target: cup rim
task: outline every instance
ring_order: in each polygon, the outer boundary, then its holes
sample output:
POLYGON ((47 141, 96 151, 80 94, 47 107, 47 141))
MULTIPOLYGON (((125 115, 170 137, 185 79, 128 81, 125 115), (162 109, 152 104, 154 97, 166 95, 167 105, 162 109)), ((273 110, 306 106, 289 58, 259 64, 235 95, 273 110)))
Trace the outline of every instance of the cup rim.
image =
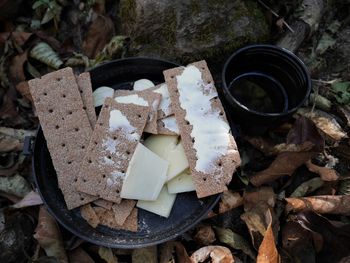
POLYGON ((308 98, 311 91, 311 78, 308 70, 306 66, 302 60, 292 52, 284 48, 273 45, 267 44, 252 44, 254 45, 249 45, 239 49, 232 54, 226 61, 223 68, 221 78, 222 76, 223 88, 224 92, 232 101, 228 101, 229 105, 233 101, 243 110, 247 112, 252 113, 259 116, 266 117, 283 117, 295 112, 299 108, 303 105, 308 98), (306 78, 306 84, 307 88, 305 97, 294 107, 285 112, 275 113, 269 113, 261 112, 250 109, 240 102, 233 96, 229 92, 225 77, 227 69, 233 58, 239 54, 247 50, 251 49, 255 49, 257 48, 264 48, 273 50, 284 53, 288 56, 295 60, 295 61, 301 68, 306 78))

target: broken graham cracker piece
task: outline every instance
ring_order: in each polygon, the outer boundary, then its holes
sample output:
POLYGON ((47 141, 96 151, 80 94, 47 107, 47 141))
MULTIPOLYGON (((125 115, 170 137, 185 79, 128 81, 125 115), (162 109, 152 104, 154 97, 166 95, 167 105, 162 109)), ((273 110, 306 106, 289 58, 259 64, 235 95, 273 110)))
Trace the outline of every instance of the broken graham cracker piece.
POLYGON ((111 210, 112 207, 114 203, 100 198, 100 199, 95 200, 93 203, 94 204, 98 206, 106 209, 111 210))
POLYGON ((117 224, 116 220, 115 219, 115 215, 113 211, 104 209, 105 208, 98 207, 94 207, 95 212, 98 217, 100 221, 100 224, 107 226, 114 229, 119 229, 126 230, 134 232, 138 232, 138 210, 137 208, 133 208, 130 214, 122 225, 117 224))
POLYGON ((162 95, 162 98, 158 108, 158 119, 162 119, 169 116, 173 114, 171 106, 171 101, 166 82, 149 89, 152 90, 154 92, 162 95))
POLYGON ((94 105, 92 90, 90 75, 90 73, 86 72, 84 72, 76 77, 77 82, 81 96, 84 105, 84 109, 85 109, 89 120, 92 128, 95 126, 96 118, 95 106, 94 105))
POLYGON ((97 198, 77 191, 72 184, 77 178, 77 172, 80 166, 81 160, 84 155, 89 142, 92 131, 91 126, 85 111, 74 73, 71 68, 64 68, 28 82, 30 90, 47 144, 50 155, 57 174, 58 184, 64 196, 68 209, 72 209, 90 202, 97 198))
POLYGON ((115 101, 122 103, 130 103, 135 104, 141 106, 150 106, 151 110, 145 127, 144 132, 152 133, 153 134, 157 134, 157 121, 158 107, 162 98, 161 95, 150 90, 135 91, 123 90, 115 90, 115 101))
POLYGON ((99 223, 100 225, 100 221, 94 210, 91 206, 90 204, 87 204, 80 207, 81 216, 88 222, 89 226, 90 225, 94 228, 96 228, 99 223))
POLYGON ((236 169, 240 164, 240 158, 235 141, 231 133, 223 107, 218 97, 217 91, 214 86, 212 77, 205 61, 200 61, 187 66, 170 69, 163 72, 167 83, 170 95, 172 107, 176 118, 185 152, 190 168, 197 195, 200 198, 219 193, 225 191, 236 169))
POLYGON ((123 225, 125 221, 132 211, 136 204, 136 201, 127 199, 123 199, 120 204, 114 204, 112 207, 112 211, 114 212, 115 218, 115 222, 119 225, 123 225))
POLYGON ((129 162, 140 139, 150 111, 150 107, 139 106, 134 104, 124 104, 115 102, 112 98, 106 98, 104 105, 103 105, 89 144, 87 148, 87 152, 82 161, 78 175, 78 179, 75 185, 77 190, 92 195, 97 196, 103 199, 117 203, 121 202, 120 193, 129 162))
POLYGON ((157 120, 157 124, 158 134, 163 135, 179 135, 179 129, 174 114, 163 119, 159 119, 157 120))

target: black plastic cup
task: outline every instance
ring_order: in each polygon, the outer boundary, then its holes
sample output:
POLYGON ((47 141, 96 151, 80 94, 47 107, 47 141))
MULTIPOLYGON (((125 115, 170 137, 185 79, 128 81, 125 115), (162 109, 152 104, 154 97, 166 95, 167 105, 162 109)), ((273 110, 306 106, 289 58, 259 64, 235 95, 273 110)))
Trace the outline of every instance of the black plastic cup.
POLYGON ((305 65, 298 57, 288 50, 271 45, 251 45, 238 50, 225 63, 222 74, 223 86, 223 92, 225 100, 225 106, 227 113, 234 123, 239 124, 246 133, 255 134, 259 134, 264 133, 267 129, 278 125, 290 118, 297 110, 301 106, 306 102, 311 90, 311 81, 309 73, 305 65))

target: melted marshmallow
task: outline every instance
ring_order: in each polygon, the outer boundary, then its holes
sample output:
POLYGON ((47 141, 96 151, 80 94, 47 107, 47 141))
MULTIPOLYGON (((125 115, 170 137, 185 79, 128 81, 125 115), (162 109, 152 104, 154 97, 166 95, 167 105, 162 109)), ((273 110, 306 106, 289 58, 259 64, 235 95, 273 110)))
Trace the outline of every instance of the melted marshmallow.
POLYGON ((133 104, 143 106, 149 106, 148 102, 141 97, 140 97, 136 94, 132 94, 134 95, 120 96, 115 98, 114 100, 117 102, 125 104, 133 104))
POLYGON ((171 117, 168 117, 160 120, 164 123, 164 127, 169 130, 177 134, 179 134, 179 131, 178 126, 176 120, 174 116, 169 116, 171 117))
POLYGON ((161 101, 159 105, 159 109, 163 111, 165 113, 163 114, 169 115, 171 111, 170 104, 170 98, 167 86, 166 84, 163 84, 157 89, 153 91, 162 95, 162 97, 161 101))
POLYGON ((211 99, 218 96, 214 86, 211 84, 205 84, 202 78, 201 72, 195 66, 191 65, 185 68, 181 75, 177 76, 177 86, 179 93, 179 99, 181 107, 187 112, 185 118, 193 127, 190 137, 194 138, 194 147, 197 159, 195 169, 200 172, 207 173, 214 172, 217 168, 216 161, 221 156, 227 154, 230 141, 229 133, 230 129, 229 125, 220 117, 220 110, 211 108, 211 99))
POLYGON ((137 132, 136 128, 132 126, 126 117, 118 110, 113 110, 110 112, 109 125, 109 129, 112 133, 113 132, 117 130, 121 130, 125 133, 125 137, 130 140, 139 140, 140 136, 137 132))

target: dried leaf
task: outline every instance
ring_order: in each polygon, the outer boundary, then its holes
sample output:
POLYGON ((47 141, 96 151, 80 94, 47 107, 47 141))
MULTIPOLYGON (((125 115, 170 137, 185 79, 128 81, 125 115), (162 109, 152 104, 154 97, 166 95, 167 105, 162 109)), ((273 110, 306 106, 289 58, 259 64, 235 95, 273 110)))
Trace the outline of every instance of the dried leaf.
POLYGON ((328 99, 324 97, 319 94, 311 93, 310 96, 310 102, 318 108, 325 111, 330 111, 332 106, 332 102, 328 99))
POLYGON ((194 263, 203 262, 210 258, 212 263, 230 263, 234 262, 234 259, 231 252, 228 248, 221 246, 208 246, 200 248, 191 255, 191 258, 194 263))
POLYGON ((68 263, 66 252, 64 248, 60 231, 56 221, 47 211, 42 205, 39 212, 38 223, 34 237, 45 251, 48 256, 52 256, 58 259, 60 263, 68 263))
POLYGON ((239 193, 237 192, 233 192, 230 190, 226 190, 221 196, 221 200, 219 204, 219 213, 224 213, 228 211, 238 207, 242 205, 243 203, 243 199, 239 193))
POLYGON ((15 152, 11 152, 9 153, 0 155, 2 159, 2 160, 0 163, 0 176, 11 176, 15 174, 20 166, 23 162, 25 160, 25 156, 22 154, 19 155, 15 152), (17 157, 18 155, 18 159, 17 157))
POLYGON ((95 66, 100 63, 107 60, 110 60, 115 57, 121 57, 122 54, 125 50, 126 45, 127 45, 130 40, 130 38, 123 36, 114 36, 106 45, 101 52, 97 54, 95 59, 92 64, 92 66, 95 66))
POLYGON ((0 152, 18 151, 22 151, 23 150, 23 146, 24 138, 27 136, 33 136, 35 135, 35 131, 28 130, 16 129, 4 127, 0 127, 0 152))
POLYGON ((320 176, 323 181, 336 181, 339 179, 339 175, 338 174, 334 169, 326 167, 323 167, 313 164, 310 159, 309 161, 305 162, 306 166, 310 172, 316 173, 320 176))
POLYGON ((113 21, 108 17, 102 15, 98 15, 96 19, 92 23, 89 28, 87 34, 83 43, 83 53, 90 58, 95 58, 98 53, 102 50, 112 37, 114 34, 114 28, 113 21))
POLYGON ((27 51, 26 51, 21 54, 14 56, 10 63, 9 70, 9 76, 12 83, 16 85, 17 84, 21 82, 26 80, 26 79, 24 71, 24 64, 27 60, 28 58, 27 51))
POLYGON ((324 185, 324 181, 320 178, 316 177, 304 182, 296 188, 292 194, 291 193, 290 197, 302 197, 310 193, 311 193, 319 188, 324 185))
POLYGON ((257 259, 257 263, 276 263, 280 262, 280 258, 276 247, 274 236, 272 228, 272 218, 271 220, 266 231, 264 235, 264 238, 259 248, 258 253, 257 259))
POLYGON ((138 249, 134 249, 132 252, 132 262, 135 263, 144 263, 142 262, 156 263, 158 262, 157 257, 157 246, 152 246, 150 247, 142 248, 138 249))
POLYGON ((328 50, 330 48, 336 43, 336 39, 334 39, 332 35, 326 32, 322 35, 322 36, 317 45, 315 50, 317 54, 321 55, 322 54, 328 50))
POLYGON ((88 253, 87 253, 81 248, 77 248, 72 251, 69 252, 69 262, 72 263, 94 263, 94 260, 90 257, 88 253))
POLYGON ((256 258, 256 254, 253 250, 248 242, 241 236, 235 233, 230 229, 226 229, 217 227, 215 227, 215 230, 218 237, 219 241, 226 244, 235 249, 240 250, 241 250, 252 259, 255 260, 256 258))
POLYGON ((0 106, 0 122, 1 124, 2 120, 9 120, 9 122, 16 123, 19 116, 16 105, 15 104, 16 97, 15 90, 11 88, 7 90, 7 91, 3 97, 2 105, 1 103, 0 106))
POLYGON ((195 233, 194 239, 199 245, 204 246, 212 244, 216 239, 215 236, 215 234, 211 226, 205 225, 201 226, 200 226, 196 234, 195 233))
POLYGON ((55 69, 59 69, 63 62, 59 57, 55 51, 45 42, 38 42, 32 49, 29 54, 29 56, 51 67, 55 69))
POLYGON ((22 208, 26 207, 39 205, 43 204, 43 202, 41 198, 38 193, 32 191, 28 193, 22 200, 15 204, 10 207, 15 208, 22 208))
POLYGON ((29 90, 29 86, 27 81, 23 81, 19 83, 16 86, 16 90, 24 97, 30 101, 33 106, 33 100, 31 94, 29 90))
POLYGON ((100 246, 98 250, 98 253, 99 255, 105 262, 110 263, 118 263, 118 260, 113 253, 112 249, 110 248, 100 246))
POLYGON ((317 234, 319 240, 320 238, 324 244, 319 249, 315 262, 319 263, 338 262, 342 259, 350 254, 350 246, 347 244, 350 244, 350 224, 344 224, 337 221, 337 225, 330 221, 326 218, 322 216, 311 211, 307 211, 300 213, 296 216, 295 221, 300 224, 303 228, 311 233, 314 238, 317 234))
POLYGON ((318 213, 323 214, 333 214, 346 215, 350 215, 350 196, 344 195, 331 196, 329 195, 325 195, 321 196, 316 196, 297 198, 286 198, 287 203, 286 210, 288 212, 292 210, 298 212, 307 209, 312 210, 318 213))
POLYGON ((315 110, 311 111, 310 109, 303 108, 298 110, 299 114, 304 116, 310 118, 318 128, 330 138, 336 141, 338 141, 344 138, 347 138, 347 135, 333 116, 327 113, 320 110, 313 109, 315 110))
POLYGON ((331 87, 333 92, 335 93, 335 97, 338 103, 346 105, 350 103, 350 83, 349 81, 347 82, 338 82, 332 83, 331 87))
POLYGON ((159 262, 162 263, 176 263, 173 254, 175 249, 175 251, 177 261, 176 262, 187 263, 193 263, 188 255, 186 250, 183 245, 179 242, 170 241, 165 243, 160 246, 160 258, 159 262))
POLYGON ((16 175, 9 177, 0 177, 0 191, 2 191, 8 194, 15 195, 19 197, 23 197, 31 191, 31 188, 28 182, 21 176, 17 174, 16 175))
POLYGON ((309 120, 309 119, 302 117, 297 119, 293 127, 290 131, 287 136, 287 145, 297 145, 297 152, 293 151, 294 152, 289 151, 280 153, 267 169, 259 172, 253 176, 250 180, 253 185, 258 186, 267 183, 272 182, 283 176, 288 175, 292 175, 296 169, 302 165, 311 158, 316 155, 316 153, 323 150, 324 145, 324 141, 314 124, 309 120))
POLYGON ((341 114, 345 120, 347 124, 348 127, 350 127, 350 107, 349 105, 345 105, 343 106, 338 106, 337 108, 338 110, 341 114))

